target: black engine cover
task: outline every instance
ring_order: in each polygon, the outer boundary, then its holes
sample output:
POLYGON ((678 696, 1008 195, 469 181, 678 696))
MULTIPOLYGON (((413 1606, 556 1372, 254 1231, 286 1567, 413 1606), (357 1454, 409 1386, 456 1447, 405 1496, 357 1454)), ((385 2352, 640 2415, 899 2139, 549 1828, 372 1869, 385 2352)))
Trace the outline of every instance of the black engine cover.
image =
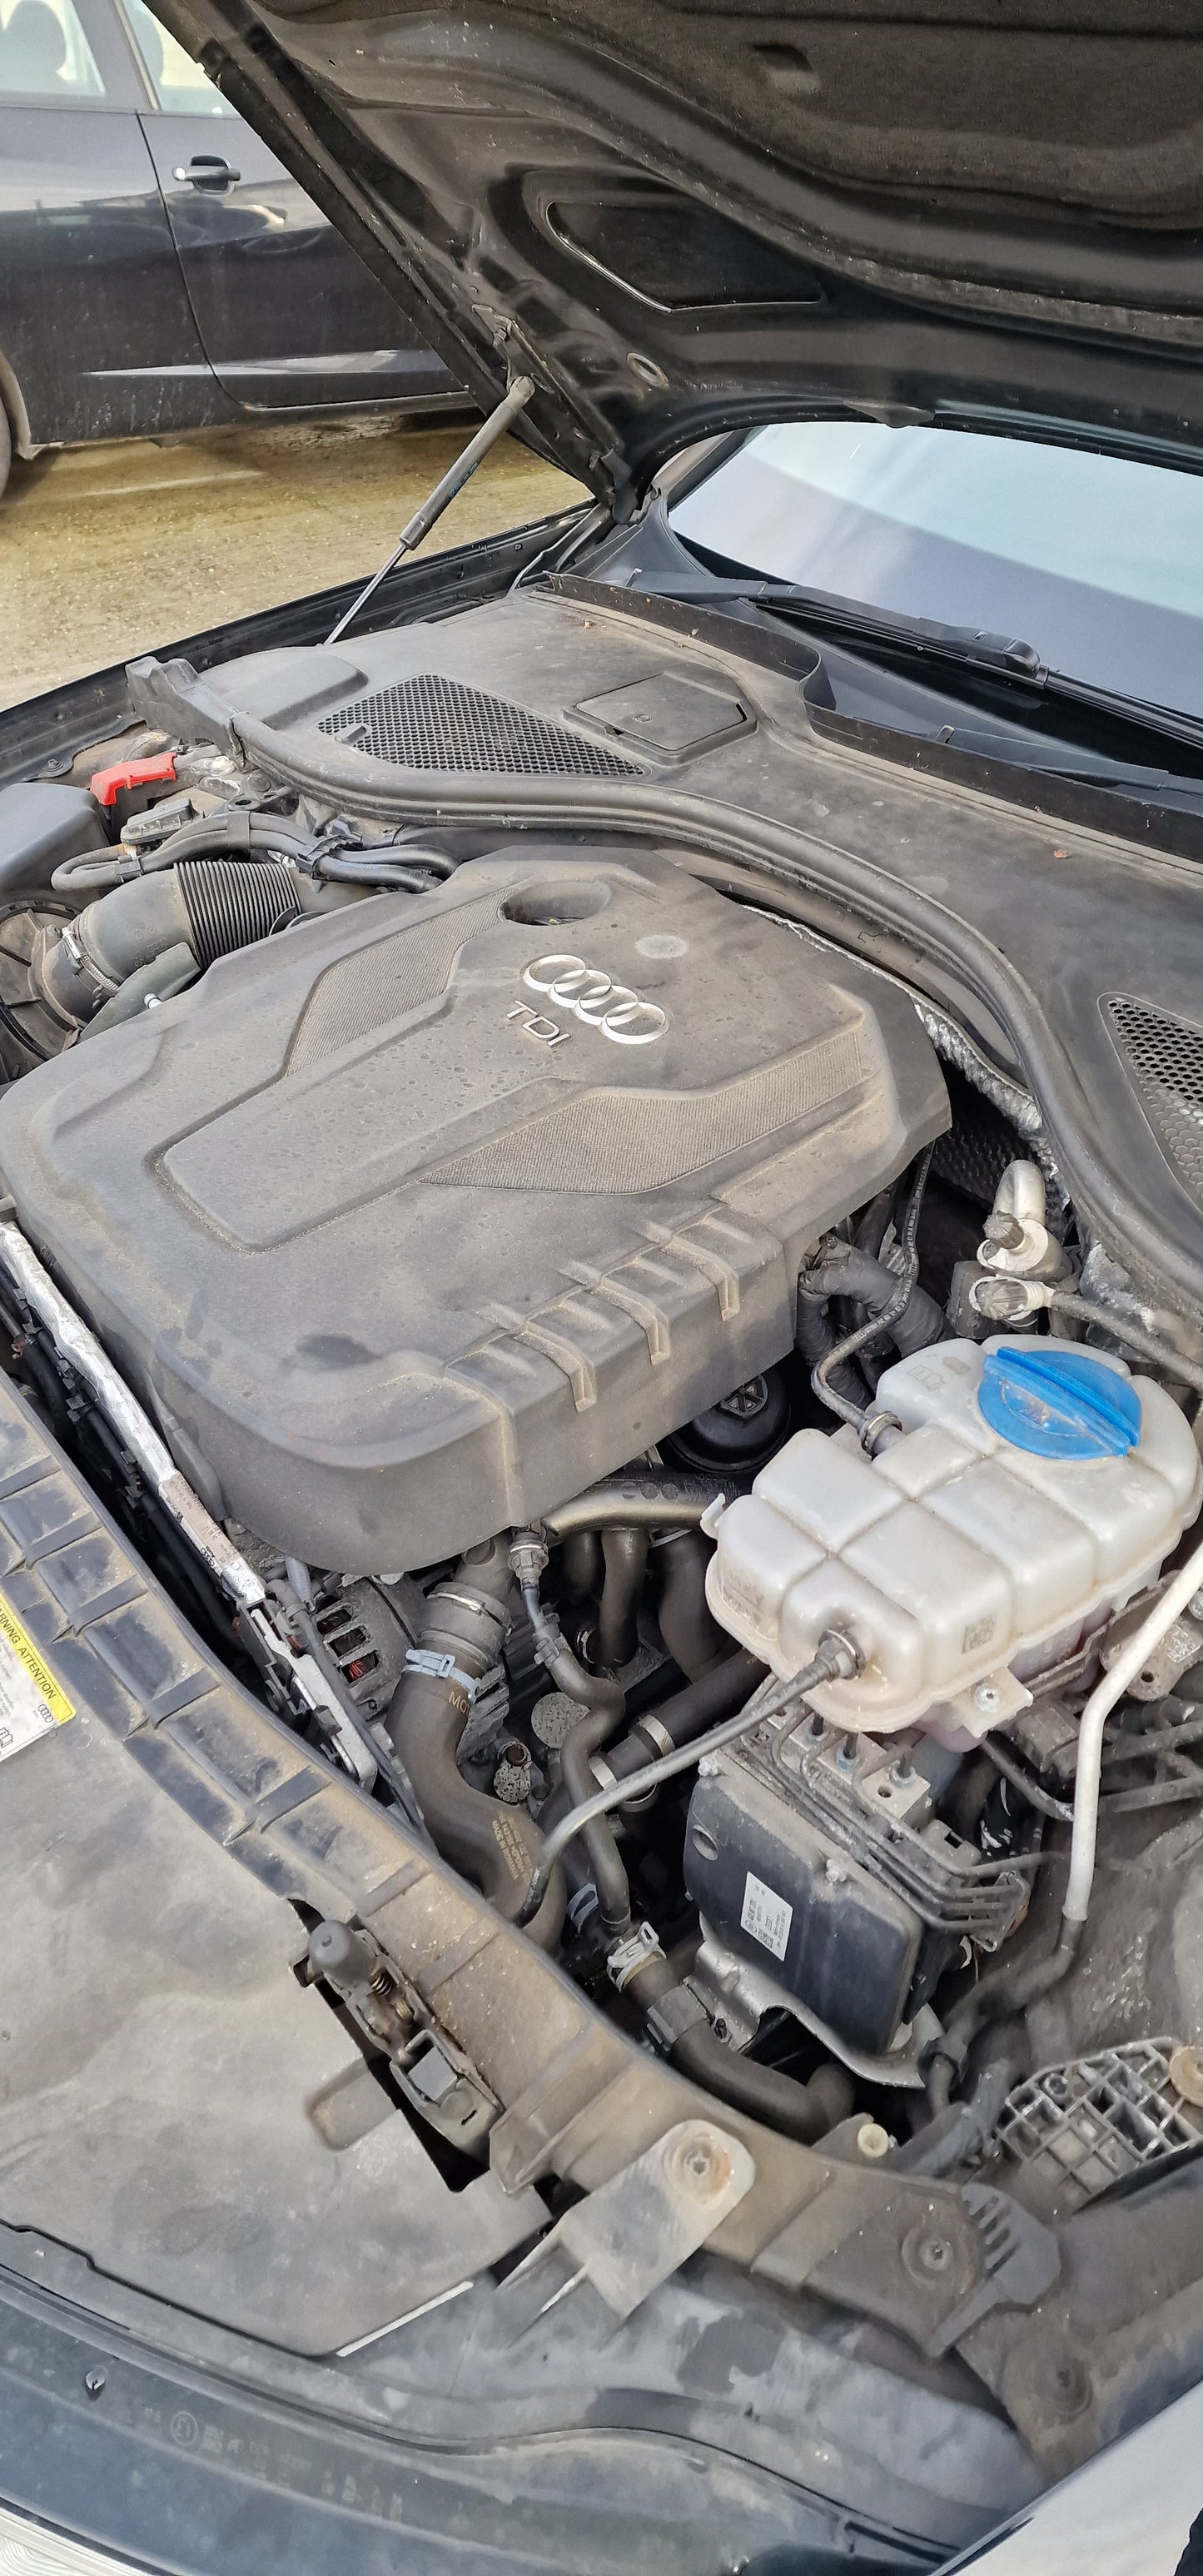
POLYGON ((589 860, 510 854, 470 863, 429 897, 382 896, 298 925, 217 965, 185 996, 84 1044, 28 1076, 0 1105, 0 1165, 24 1226, 152 1407, 180 1464, 215 1508, 312 1564, 382 1574, 430 1562, 552 1506, 700 1412, 791 1348, 798 1258, 824 1227, 873 1195, 948 1119, 936 1056, 904 994, 673 869, 601 851, 589 860))

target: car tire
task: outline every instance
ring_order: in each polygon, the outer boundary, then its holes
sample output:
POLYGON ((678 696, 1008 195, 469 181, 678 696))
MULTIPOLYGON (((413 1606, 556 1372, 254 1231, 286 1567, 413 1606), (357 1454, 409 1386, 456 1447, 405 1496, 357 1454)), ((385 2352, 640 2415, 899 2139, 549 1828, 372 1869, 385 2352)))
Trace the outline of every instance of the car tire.
POLYGON ((0 403, 0 496, 2 496, 8 481, 12 455, 12 440, 9 422, 2 403, 0 403))

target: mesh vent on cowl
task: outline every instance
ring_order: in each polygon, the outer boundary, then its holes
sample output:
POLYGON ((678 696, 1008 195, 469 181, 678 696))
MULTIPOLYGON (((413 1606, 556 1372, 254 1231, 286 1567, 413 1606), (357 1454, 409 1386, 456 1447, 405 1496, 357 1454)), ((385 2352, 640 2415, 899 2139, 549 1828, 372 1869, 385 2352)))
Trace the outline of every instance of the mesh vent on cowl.
POLYGON ((1127 995, 1106 996, 1101 1003, 1105 1019, 1149 1120, 1167 1156, 1195 1195, 1203 1198, 1203 1028, 1127 995))
POLYGON ((349 703, 321 720, 318 730, 376 759, 418 771, 610 778, 641 775, 639 765, 536 713, 440 675, 422 674, 349 703))

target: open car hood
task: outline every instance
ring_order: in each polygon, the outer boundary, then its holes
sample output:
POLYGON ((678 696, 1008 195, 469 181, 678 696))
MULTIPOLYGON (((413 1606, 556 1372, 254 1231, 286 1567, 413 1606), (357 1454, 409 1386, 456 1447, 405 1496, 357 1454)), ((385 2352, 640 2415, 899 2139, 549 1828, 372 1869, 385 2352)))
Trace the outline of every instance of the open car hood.
POLYGON ((158 12, 331 215, 483 404, 495 400, 509 373, 532 372, 539 388, 525 425, 535 444, 623 511, 667 455, 694 440, 770 416, 851 410, 880 418, 1028 428, 1203 463, 1202 48, 1187 0, 1089 0, 830 0, 824 7, 688 0, 464 0, 453 10, 399 0, 156 0, 158 12))

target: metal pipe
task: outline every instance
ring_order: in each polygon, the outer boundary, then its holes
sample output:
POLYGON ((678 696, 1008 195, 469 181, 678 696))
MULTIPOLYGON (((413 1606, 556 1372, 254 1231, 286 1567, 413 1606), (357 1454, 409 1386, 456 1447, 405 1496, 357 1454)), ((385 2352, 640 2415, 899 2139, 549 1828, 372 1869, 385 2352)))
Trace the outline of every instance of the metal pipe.
POLYGON ((1180 1353, 1170 1344, 1132 1323, 1122 1314, 1095 1304, 1072 1289, 1050 1287, 1038 1300, 1054 1311, 1074 1316, 1080 1322, 1094 1324, 1139 1356, 1148 1360, 1180 1383, 1203 1394, 1203 1366, 1180 1353))
POLYGON ((1063 1907, 1065 1924, 1080 1928, 1087 1916, 1094 1875, 1104 1728, 1107 1717, 1147 1661, 1151 1648, 1158 1643, 1203 1583, 1203 1545, 1201 1541, 1130 1637, 1087 1700, 1080 1719, 1068 1882, 1063 1907))
POLYGON ((540 1523, 550 1540, 563 1540, 578 1532, 622 1528, 662 1531, 695 1528, 711 1505, 727 1496, 731 1480, 672 1469, 650 1467, 605 1480, 540 1515, 540 1523))
POLYGON ((392 553, 340 617, 325 640, 327 646, 336 643, 403 556, 417 549, 449 504, 535 393, 534 379, 525 375, 515 378, 504 397, 405 526, 392 553))
POLYGON ((918 1160, 900 1239, 901 1265, 894 1293, 883 1309, 837 1344, 815 1365, 810 1383, 819 1400, 857 1430, 863 1439, 884 1416, 875 1415, 870 1408, 859 1406, 837 1391, 834 1372, 880 1334, 887 1334, 907 1308, 918 1279, 917 1230, 933 1149, 929 1144, 918 1160))

